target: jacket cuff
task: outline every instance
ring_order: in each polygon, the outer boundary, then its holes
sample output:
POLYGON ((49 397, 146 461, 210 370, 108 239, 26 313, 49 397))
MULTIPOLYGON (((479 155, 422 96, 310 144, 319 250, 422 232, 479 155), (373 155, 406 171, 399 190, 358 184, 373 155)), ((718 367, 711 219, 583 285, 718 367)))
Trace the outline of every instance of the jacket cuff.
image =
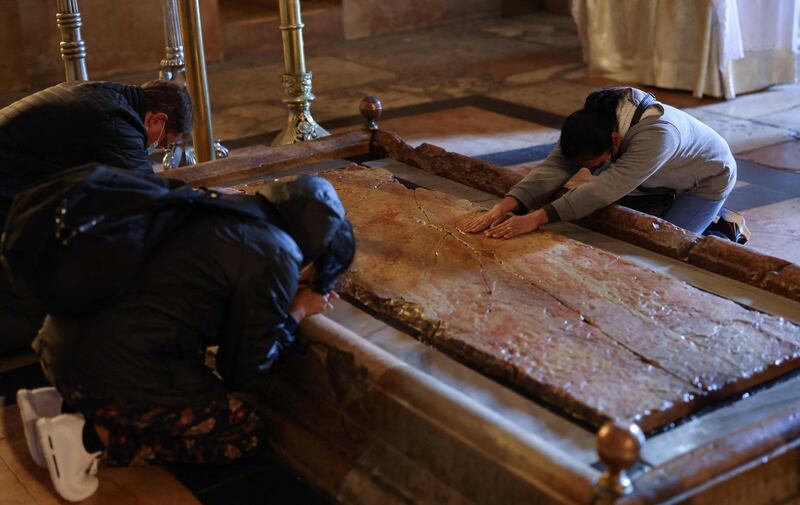
POLYGON ((516 215, 524 215, 528 213, 529 209, 520 201, 515 197, 512 196, 516 203, 516 207, 513 209, 512 213, 516 215))
POLYGON ((576 215, 572 208, 571 204, 564 198, 566 197, 561 197, 549 204, 559 216, 560 220, 567 221, 571 221, 576 219, 576 215))
POLYGON ((548 217, 548 223, 553 223, 561 221, 560 215, 556 210, 552 204, 547 204, 542 208, 548 217))
POLYGON ((276 329, 276 339, 267 350, 263 361, 258 366, 259 371, 263 373, 269 373, 274 367, 281 357, 295 341, 295 334, 299 326, 292 316, 287 316, 281 324, 276 329))
POLYGON ((516 200, 518 205, 516 210, 513 212, 516 214, 526 214, 534 205, 534 200, 528 192, 520 187, 516 186, 511 188, 505 196, 511 196, 516 200))
POLYGON ((293 336, 295 335, 299 327, 299 323, 291 316, 287 316, 283 323, 283 327, 285 331, 289 334, 293 336))

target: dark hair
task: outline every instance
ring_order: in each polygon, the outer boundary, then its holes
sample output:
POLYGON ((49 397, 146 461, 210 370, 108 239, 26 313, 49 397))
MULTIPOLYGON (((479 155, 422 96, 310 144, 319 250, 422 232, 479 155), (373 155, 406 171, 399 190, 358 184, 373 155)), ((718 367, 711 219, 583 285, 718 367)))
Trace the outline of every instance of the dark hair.
POLYGON ((560 146, 563 154, 567 159, 575 161, 581 158, 598 156, 612 148, 612 133, 618 130, 616 111, 620 99, 625 91, 619 88, 611 88, 598 91, 588 95, 583 108, 567 117, 562 127, 560 141, 560 146))
POLYGON ((355 240, 352 226, 348 220, 344 218, 336 231, 325 252, 318 258, 314 262, 315 269, 317 277, 313 285, 314 289, 320 293, 327 293, 334 289, 334 285, 338 277, 346 271, 352 263, 355 253, 355 240))
POLYGON ((625 88, 609 88, 599 90, 588 95, 584 104, 584 109, 596 111, 602 114, 613 118, 616 124, 616 110, 618 106, 620 98, 625 94, 625 88))
POLYGON ((169 117, 166 124, 166 131, 187 136, 191 133, 193 116, 191 100, 184 84, 172 81, 156 80, 141 85, 144 91, 146 111, 154 113, 162 112, 169 117))

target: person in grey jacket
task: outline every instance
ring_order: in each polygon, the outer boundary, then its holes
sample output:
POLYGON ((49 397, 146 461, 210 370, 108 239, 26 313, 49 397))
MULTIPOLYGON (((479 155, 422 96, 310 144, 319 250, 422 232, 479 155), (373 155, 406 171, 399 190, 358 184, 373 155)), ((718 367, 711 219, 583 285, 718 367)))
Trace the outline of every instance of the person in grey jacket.
POLYGON ((688 114, 668 105, 653 100, 651 95, 638 89, 626 87, 601 90, 589 95, 583 108, 565 119, 558 145, 543 163, 510 190, 503 201, 465 225, 465 231, 475 233, 484 231, 489 237, 506 239, 534 231, 545 223, 579 219, 628 195, 659 193, 670 193, 676 197, 661 218, 696 233, 702 233, 716 217, 734 186, 736 179, 736 163, 726 141, 712 129, 688 114), (549 199, 563 187, 567 192, 549 203, 549 199), (637 112, 640 103, 647 99, 653 103, 637 112), (519 215, 508 218, 511 212, 519 215))

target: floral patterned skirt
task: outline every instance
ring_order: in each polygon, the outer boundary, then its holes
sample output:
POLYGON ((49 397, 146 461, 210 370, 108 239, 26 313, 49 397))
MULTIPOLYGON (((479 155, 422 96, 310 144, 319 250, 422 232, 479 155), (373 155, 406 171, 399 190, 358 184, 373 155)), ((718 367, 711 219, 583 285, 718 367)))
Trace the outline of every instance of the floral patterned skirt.
POLYGON ((245 401, 233 393, 228 393, 226 401, 215 401, 205 405, 177 407, 143 406, 97 397, 87 393, 90 389, 83 386, 69 387, 59 385, 58 389, 69 407, 84 415, 86 420, 109 430, 109 441, 104 457, 104 462, 113 466, 126 466, 140 464, 187 463, 204 464, 224 464, 241 458, 254 452, 265 437, 266 429, 256 412, 255 406, 245 401))

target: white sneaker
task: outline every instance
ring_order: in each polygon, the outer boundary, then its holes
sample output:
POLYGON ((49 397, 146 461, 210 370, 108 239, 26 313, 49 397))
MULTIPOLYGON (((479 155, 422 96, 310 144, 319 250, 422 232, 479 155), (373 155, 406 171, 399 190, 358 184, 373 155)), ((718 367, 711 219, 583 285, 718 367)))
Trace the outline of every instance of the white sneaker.
POLYGON ((52 418, 41 418, 36 421, 36 425, 43 454, 46 460, 51 479, 57 492, 65 499, 73 502, 82 500, 94 494, 98 488, 97 465, 101 452, 89 454, 83 446, 82 433, 85 421, 81 414, 63 414, 52 418))
POLYGON ((36 432, 36 421, 40 418, 54 417, 61 414, 62 398, 54 387, 45 387, 32 390, 26 389, 20 389, 17 393, 17 402, 22 420, 26 440, 30 453, 36 464, 43 468, 47 466, 36 432))

